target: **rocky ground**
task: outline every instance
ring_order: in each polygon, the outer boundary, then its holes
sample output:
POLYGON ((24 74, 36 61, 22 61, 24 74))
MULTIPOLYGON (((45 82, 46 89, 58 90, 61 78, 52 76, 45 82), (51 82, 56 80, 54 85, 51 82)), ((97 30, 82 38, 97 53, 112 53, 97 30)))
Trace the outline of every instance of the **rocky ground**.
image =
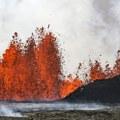
POLYGON ((25 113, 21 113, 25 116, 27 117, 21 117, 17 118, 13 117, 0 117, 0 120, 120 120, 120 108, 111 108, 109 109, 100 110, 88 111, 75 110, 61 111, 55 111, 57 110, 49 111, 44 111, 46 110, 41 111, 37 111, 25 113))

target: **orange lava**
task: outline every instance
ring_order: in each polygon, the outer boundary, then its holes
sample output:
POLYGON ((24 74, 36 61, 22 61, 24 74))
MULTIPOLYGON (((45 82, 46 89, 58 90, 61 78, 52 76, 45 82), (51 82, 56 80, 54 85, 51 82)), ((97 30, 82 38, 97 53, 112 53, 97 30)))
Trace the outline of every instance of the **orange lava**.
MULTIPOLYGON (((14 100, 18 101, 27 100, 54 100, 62 98, 66 96, 84 84, 79 78, 79 76, 77 73, 75 78, 72 78, 72 74, 68 75, 68 80, 65 80, 62 67, 63 63, 62 62, 62 57, 60 49, 55 37, 51 32, 47 32, 43 29, 45 28, 38 29, 37 27, 35 36, 32 34, 30 38, 29 37, 25 44, 23 44, 19 38, 17 33, 14 34, 8 48, 3 55, 2 59, 0 61, 0 100, 14 100)), ((93 64, 90 60, 90 68, 88 73, 85 73, 86 79, 89 82, 99 79, 106 79, 120 74, 120 49, 117 54, 116 61, 116 62, 113 68, 110 68, 108 63, 104 71, 103 68, 102 69, 100 62, 96 60, 93 64)), ((82 65, 80 64, 77 72, 81 69, 82 65)))
POLYGON ((105 79, 112 78, 112 77, 120 75, 120 50, 118 50, 115 63, 113 67, 110 67, 109 64, 106 64, 105 69, 103 69, 100 62, 96 60, 94 64, 92 62, 90 65, 90 80, 92 81, 101 79, 105 79))
POLYGON ((61 58, 62 58, 59 48, 58 43, 57 45, 56 39, 52 33, 47 33, 43 28, 39 29, 36 29, 36 36, 33 35, 29 38, 28 39, 25 44, 21 43, 21 42, 18 37, 18 33, 15 33, 10 43, 9 47, 5 52, 3 55, 3 59, 0 62, 0 100, 15 100, 19 101, 26 100, 53 100, 61 98, 67 95, 72 92, 80 86, 82 85, 81 81, 79 80, 73 79, 72 81, 64 80, 64 78, 62 70, 62 62, 61 58), (38 43, 34 42, 36 38, 38 43))
MULTIPOLYGON (((92 82, 96 80, 112 78, 112 77, 120 75, 120 50, 118 50, 116 57, 115 63, 113 67, 109 67, 111 66, 107 63, 105 66, 105 68, 102 67, 100 60, 95 60, 93 63, 91 59, 89 61, 89 70, 85 73, 83 73, 85 77, 84 76, 84 81, 87 81, 87 83, 92 82)), ((84 68, 84 65, 83 67, 81 63, 78 68, 77 73, 82 69, 80 68, 84 68)), ((79 77, 78 73, 77 76, 79 77)))

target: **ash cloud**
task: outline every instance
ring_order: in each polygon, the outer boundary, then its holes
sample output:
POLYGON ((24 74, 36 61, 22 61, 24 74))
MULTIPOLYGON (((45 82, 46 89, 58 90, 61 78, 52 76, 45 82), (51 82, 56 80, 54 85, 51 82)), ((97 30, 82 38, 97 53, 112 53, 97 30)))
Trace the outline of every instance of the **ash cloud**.
POLYGON ((75 72, 78 66, 79 62, 81 62, 87 59, 90 54, 92 58, 97 58, 101 53, 102 55, 101 59, 103 63, 107 60, 113 65, 114 58, 117 51, 120 47, 119 42, 120 44, 120 19, 119 15, 120 7, 119 9, 120 4, 119 0, 103 0, 105 1, 99 0, 63 0, 59 1, 53 0, 50 1, 46 0, 11 0, 13 1, 5 0, 0 0, 0 5, 1 3, 0 10, 0 52, 2 53, 7 47, 12 34, 16 31, 20 34, 24 41, 34 31, 35 27, 51 25, 51 30, 56 34, 60 34, 61 36, 59 38, 63 48, 66 50, 64 52, 66 64, 64 68, 67 72, 66 74, 75 72))

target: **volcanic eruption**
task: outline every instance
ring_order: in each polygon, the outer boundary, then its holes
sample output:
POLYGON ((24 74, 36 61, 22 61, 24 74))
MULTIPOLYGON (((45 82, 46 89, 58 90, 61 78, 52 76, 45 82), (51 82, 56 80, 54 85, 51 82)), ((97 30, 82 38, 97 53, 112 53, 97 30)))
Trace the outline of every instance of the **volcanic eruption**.
POLYGON ((73 79, 72 74, 68 75, 67 80, 64 74, 63 69, 64 61, 61 59, 63 58, 61 49, 60 49, 58 44, 57 39, 54 34, 50 32, 46 32, 44 28, 37 28, 35 32, 35 36, 33 33, 28 39, 26 43, 22 43, 20 39, 19 38, 18 33, 15 32, 10 43, 8 48, 3 55, 0 61, 0 100, 14 100, 18 101, 33 100, 48 100, 46 101, 54 100, 62 98, 66 96, 84 84, 86 83, 82 81, 87 81, 87 83, 100 79, 106 79, 111 78, 120 74, 120 50, 117 52, 116 61, 112 69, 107 63, 105 69, 102 68, 100 61, 96 60, 93 63, 91 59, 89 62, 89 69, 90 70, 85 73, 84 74, 85 78, 81 81, 79 77, 79 72, 83 66, 80 64, 77 71, 75 79, 74 77, 73 79))

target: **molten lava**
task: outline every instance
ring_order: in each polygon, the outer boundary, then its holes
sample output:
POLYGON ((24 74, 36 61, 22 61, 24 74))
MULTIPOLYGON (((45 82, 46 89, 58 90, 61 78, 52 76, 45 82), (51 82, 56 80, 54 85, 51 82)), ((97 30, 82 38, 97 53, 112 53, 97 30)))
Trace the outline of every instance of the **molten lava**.
MULTIPOLYGON (((63 65, 62 60, 61 52, 59 48, 58 44, 54 35, 50 32, 47 33, 44 29, 45 28, 38 29, 37 27, 36 31, 36 35, 33 35, 29 38, 28 39, 24 45, 19 38, 17 33, 14 34, 11 41, 8 49, 6 49, 5 53, 4 53, 2 58, 0 61, 0 100, 15 100, 19 101, 24 100, 53 100, 65 97, 66 96, 84 84, 79 78, 79 74, 76 74, 76 78, 72 78, 72 77, 71 73, 68 77, 68 80, 65 80, 65 78, 63 74, 62 65, 63 65)), ((96 60, 94 64, 90 60, 90 69, 88 73, 85 73, 85 76, 90 78, 87 80, 90 82, 99 79, 106 79, 120 74, 120 49, 117 54, 116 61, 116 62, 113 68, 110 68, 108 63, 104 71, 103 68, 102 69, 100 62, 96 60)), ((82 65, 80 64, 78 68, 78 72, 80 70, 82 65)))
MULTIPOLYGON (((114 66, 113 67, 109 67, 111 66, 107 63, 105 66, 105 69, 103 69, 103 66, 102 68, 100 60, 95 60, 95 62, 92 62, 90 58, 89 62, 89 70, 85 73, 83 73, 85 77, 84 76, 84 81, 87 81, 87 83, 92 82, 96 80, 105 79, 112 78, 112 77, 120 75, 120 50, 118 50, 114 66)), ((78 68, 76 76, 79 77, 78 72, 82 69, 80 68, 84 68, 84 65, 83 67, 81 63, 78 68)))
POLYGON ((64 80, 62 69, 61 52, 60 54, 58 43, 57 45, 56 39, 53 34, 49 32, 49 33, 45 32, 44 28, 43 28, 35 30, 37 34, 37 38, 33 35, 29 38, 28 39, 25 44, 21 43, 16 32, 13 37, 13 38, 10 43, 9 47, 5 52, 3 55, 3 59, 0 62, 0 100, 15 100, 19 101, 24 100, 51 100, 60 98, 67 95, 71 92, 72 92, 80 86, 82 85, 81 81, 74 79, 71 81, 64 81, 63 78, 64 80), (35 39, 37 39, 38 44, 36 44, 35 39))

